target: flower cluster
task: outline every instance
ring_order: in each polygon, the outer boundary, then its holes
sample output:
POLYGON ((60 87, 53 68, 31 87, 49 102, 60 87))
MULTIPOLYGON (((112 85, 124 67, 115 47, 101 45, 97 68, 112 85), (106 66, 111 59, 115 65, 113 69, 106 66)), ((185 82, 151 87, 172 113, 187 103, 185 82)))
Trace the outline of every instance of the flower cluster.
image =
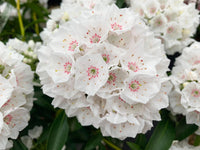
POLYGON ((16 38, 14 39, 9 39, 9 40, 6 45, 7 45, 8 48, 14 50, 19 53, 23 55, 24 56, 23 61, 25 63, 30 65, 36 63, 37 61, 37 51, 41 46, 42 44, 39 42, 35 42, 32 40, 31 39, 28 43, 20 41, 20 40, 16 38))
POLYGON ((172 81, 174 85, 174 89, 172 93, 170 95, 170 102, 171 108, 175 114, 176 113, 186 115, 186 119, 187 123, 194 123, 200 126, 200 43, 196 42, 191 45, 191 46, 184 49, 182 54, 176 61, 175 66, 172 71, 171 81, 172 81))
POLYGON ((29 112, 32 107, 33 103, 33 86, 32 82, 33 78, 33 73, 30 68, 29 66, 22 62, 23 56, 19 54, 15 51, 10 49, 0 42, 0 149, 5 149, 7 145, 8 146, 11 146, 9 142, 8 143, 8 138, 16 139, 20 131, 26 127, 28 123, 28 121, 30 117, 29 112))
POLYGON ((115 1, 115 0, 73 0, 63 0, 63 1, 60 8, 54 9, 51 11, 50 18, 47 22, 47 26, 41 34, 40 34, 42 39, 45 44, 48 43, 52 36, 52 32, 53 32, 59 28, 59 26, 68 21, 72 20, 77 19, 80 17, 82 17, 86 19, 92 15, 102 13, 102 10, 106 8, 108 6, 116 2, 115 1))
POLYGON ((148 26, 150 26, 151 30, 155 33, 158 38, 162 39, 163 43, 164 43, 167 54, 173 54, 178 51, 179 52, 181 52, 183 48, 189 45, 192 41, 190 37, 194 34, 199 23, 199 19, 198 10, 195 9, 195 3, 191 3, 187 5, 185 4, 183 0, 131 0, 131 8, 140 15, 148 26))
POLYGON ((115 5, 111 5, 106 7, 102 10, 87 17, 80 17, 59 25, 58 29, 52 33, 51 40, 38 51, 39 62, 37 72, 39 74, 44 93, 54 98, 52 105, 65 109, 67 115, 70 117, 76 116, 82 125, 92 125, 97 128, 100 128, 104 136, 110 136, 122 139, 129 137, 134 137, 139 133, 144 133, 152 127, 152 120, 160 120, 159 110, 168 106, 168 93, 171 85, 167 82, 166 73, 168 69, 169 60, 166 58, 164 50, 160 40, 155 38, 153 33, 149 31, 146 26, 138 16, 134 15, 130 9, 120 9, 115 5))

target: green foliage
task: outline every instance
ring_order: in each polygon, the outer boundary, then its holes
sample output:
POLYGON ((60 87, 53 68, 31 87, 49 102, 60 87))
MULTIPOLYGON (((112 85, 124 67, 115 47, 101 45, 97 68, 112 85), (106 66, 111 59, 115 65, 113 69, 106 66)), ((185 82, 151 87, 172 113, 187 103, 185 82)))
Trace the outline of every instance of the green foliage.
POLYGON ((130 150, 142 150, 140 146, 134 143, 128 142, 127 141, 127 145, 132 149, 130 150))
POLYGON ((28 150, 26 146, 21 142, 22 141, 18 139, 16 140, 15 140, 13 144, 13 148, 10 150, 28 150))
POLYGON ((176 127, 176 137, 175 139, 180 141, 186 138, 190 135, 194 133, 198 128, 199 127, 193 124, 186 124, 185 118, 182 118, 178 123, 176 127))
POLYGON ((58 150, 62 149, 62 148, 65 144, 66 140, 67 141, 69 129, 67 118, 67 117, 64 111, 63 110, 59 110, 57 115, 50 128, 50 129, 47 142, 47 149, 50 150, 58 150))

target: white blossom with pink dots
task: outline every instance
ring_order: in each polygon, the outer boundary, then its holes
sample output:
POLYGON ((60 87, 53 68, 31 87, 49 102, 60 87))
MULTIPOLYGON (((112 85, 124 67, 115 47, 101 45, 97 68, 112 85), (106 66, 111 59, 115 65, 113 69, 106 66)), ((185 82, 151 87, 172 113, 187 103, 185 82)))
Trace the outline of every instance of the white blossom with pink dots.
POLYGON ((191 46, 184 49, 182 55, 178 58, 172 71, 172 73, 171 80, 174 85, 174 89, 172 93, 170 95, 170 102, 171 108, 174 113, 186 115, 186 119, 187 123, 194 123, 200 126, 199 120, 200 114, 200 62, 200 43, 196 42, 191 45, 191 46))
POLYGON ((122 139, 129 137, 134 137, 139 133, 144 133, 152 127, 152 120, 160 120, 159 110, 168 106, 168 94, 171 86, 167 82, 166 72, 168 69, 169 61, 165 55, 164 48, 160 40, 155 38, 154 35, 138 16, 133 14, 130 8, 120 9, 115 5, 106 7, 98 13, 87 17, 81 17, 77 20, 70 20, 66 23, 60 25, 58 29, 53 34, 52 38, 46 45, 40 48, 38 56, 40 61, 37 68, 37 72, 40 77, 41 82, 44 93, 54 98, 52 104, 56 107, 65 109, 66 114, 70 117, 76 116, 82 125, 92 125, 97 128, 100 128, 104 136, 110 136, 122 139))
POLYGON ((160 38, 165 46, 166 53, 170 55, 175 53, 176 52, 182 52, 182 49, 191 44, 193 40, 191 38, 195 33, 198 25, 199 23, 199 19, 198 10, 195 9, 195 3, 189 3, 188 5, 184 3, 184 0, 130 0, 131 7, 133 11, 133 13, 137 13, 151 29, 156 35, 159 39, 160 38))
POLYGON ((6 145, 10 145, 8 139, 10 138, 15 139, 18 137, 19 131, 23 130, 28 124, 28 122, 30 118, 29 112, 32 107, 33 103, 33 82, 32 84, 33 77, 33 73, 31 70, 30 66, 29 66, 21 61, 23 61, 23 56, 15 51, 10 47, 5 46, 4 44, 0 42, 0 149, 6 149, 6 145))

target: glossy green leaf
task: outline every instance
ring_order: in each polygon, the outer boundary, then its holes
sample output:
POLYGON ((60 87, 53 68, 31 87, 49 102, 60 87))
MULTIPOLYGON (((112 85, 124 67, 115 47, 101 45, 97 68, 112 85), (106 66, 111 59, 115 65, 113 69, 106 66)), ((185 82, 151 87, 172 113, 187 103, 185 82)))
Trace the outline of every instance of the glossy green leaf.
POLYGON ((86 144, 86 145, 84 149, 85 150, 92 150, 96 148, 96 146, 98 146, 101 142, 102 138, 103 138, 101 134, 97 134, 97 135, 92 136, 86 144))
POLYGON ((131 142, 127 142, 127 144, 130 148, 132 150, 142 150, 140 146, 136 144, 131 142))
POLYGON ((166 119, 159 122, 154 131, 145 149, 146 150, 168 150, 170 147, 175 137, 175 128, 174 121, 173 123, 170 119, 166 119))
POLYGON ((122 8, 124 6, 125 2, 125 0, 117 0, 116 3, 116 5, 120 8, 122 8))
POLYGON ((28 150, 28 148, 20 141, 22 140, 17 139, 19 140, 15 140, 13 143, 13 148, 10 150, 28 150))
POLYGON ((180 141, 184 139, 195 132, 198 128, 199 127, 193 124, 186 124, 185 119, 186 118, 182 119, 176 127, 176 140, 179 140, 180 141))
POLYGON ((140 147, 144 149, 146 144, 147 144, 147 139, 145 135, 143 134, 138 134, 135 139, 135 144, 139 145, 140 147))
POLYGON ((69 129, 67 119, 67 117, 64 111, 62 109, 58 114, 56 118, 52 124, 51 127, 49 134, 49 136, 47 142, 47 150, 61 150, 67 140, 68 136, 69 129))

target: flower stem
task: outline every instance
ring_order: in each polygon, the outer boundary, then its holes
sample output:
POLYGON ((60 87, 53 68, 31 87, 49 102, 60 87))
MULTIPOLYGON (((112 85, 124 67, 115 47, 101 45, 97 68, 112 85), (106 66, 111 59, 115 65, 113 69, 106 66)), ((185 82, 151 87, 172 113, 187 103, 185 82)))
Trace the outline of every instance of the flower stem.
POLYGON ((17 9, 18 17, 20 28, 22 39, 23 40, 25 40, 25 32, 23 24, 22 17, 20 11, 20 0, 17 0, 17 9))
POLYGON ((103 140, 107 145, 115 150, 122 150, 122 149, 118 147, 109 141, 104 138, 103 140))
MULTIPOLYGON (((39 27, 38 23, 36 23, 35 24, 35 31, 38 36, 39 34, 39 27)), ((36 22, 37 21, 37 17, 35 12, 33 12, 33 20, 36 22)))

